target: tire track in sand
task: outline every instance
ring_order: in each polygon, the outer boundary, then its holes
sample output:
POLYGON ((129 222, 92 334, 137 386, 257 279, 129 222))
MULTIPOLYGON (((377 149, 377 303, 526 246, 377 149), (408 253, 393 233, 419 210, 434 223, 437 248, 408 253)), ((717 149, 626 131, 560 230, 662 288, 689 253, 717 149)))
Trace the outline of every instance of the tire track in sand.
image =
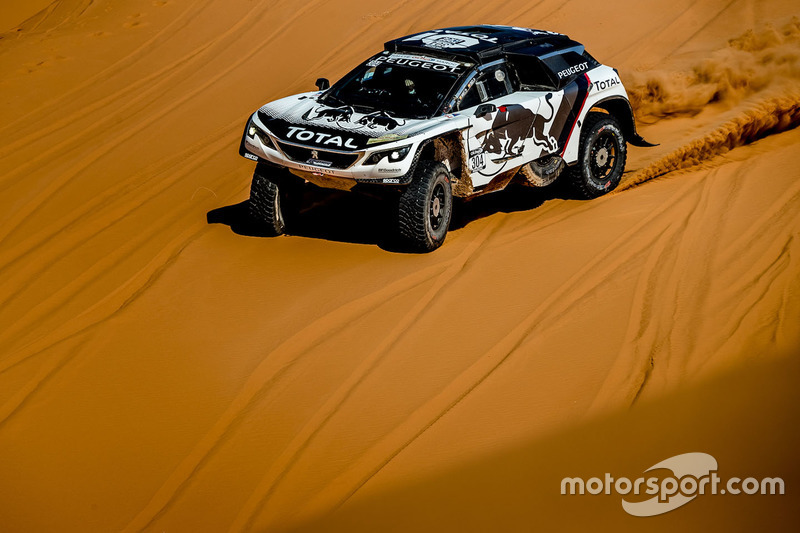
MULTIPOLYGON (((26 203, 14 213, 14 217, 21 221, 25 219, 50 197, 55 194, 81 172, 90 166, 93 162, 102 157, 135 135, 163 118, 163 114, 153 112, 147 117, 118 135, 113 139, 94 149, 88 154, 62 173, 57 180, 52 181, 30 201, 26 203)), ((179 98, 169 102, 167 114, 175 112, 179 107, 185 104, 249 60, 268 44, 277 38, 289 28, 295 20, 301 17, 319 4, 320 0, 305 5, 296 11, 291 19, 274 30, 267 39, 248 49, 247 53, 243 54, 223 69, 216 72, 201 84, 194 87, 179 98)), ((0 244, 18 228, 21 222, 10 224, 0 235, 0 244)), ((224 33, 232 35, 237 33, 236 28, 245 22, 241 22, 224 33)), ((20 167, 10 174, 21 172, 20 167)), ((30 166, 34 160, 21 166, 30 166)), ((166 83, 167 80, 162 80, 158 83, 166 83)))
MULTIPOLYGON (((187 26, 205 10, 212 2, 208 0, 198 7, 195 1, 168 24, 129 53, 102 70, 66 91, 58 93, 56 97, 41 103, 33 110, 0 127, 0 132, 9 131, 18 131, 26 124, 32 122, 32 117, 36 115, 50 116, 64 102, 73 100, 75 96, 82 94, 87 88, 92 87, 100 80, 105 80, 127 67, 126 63, 138 60, 137 56, 148 50, 150 46, 155 45, 161 37, 165 35, 172 37, 177 33, 176 31, 187 26)), ((13 150, 10 146, 5 144, 0 150, 0 158, 13 150)), ((145 85, 138 79, 132 86, 137 86, 145 85)))
MULTIPOLYGON (((182 251, 206 230, 204 227, 201 231, 185 232, 172 241, 143 268, 111 294, 102 299, 71 321, 65 324, 44 337, 39 338, 24 348, 12 354, 11 361, 3 361, 0 367, 0 374, 4 373, 21 362, 44 352, 49 349, 87 333, 93 328, 112 318, 139 296, 159 278, 175 262, 182 251), (112 312, 107 311, 108 306, 116 306, 112 312)), ((0 407, 0 427, 21 408, 31 395, 40 390, 43 384, 54 376, 57 371, 65 367, 68 361, 76 358, 77 353, 69 353, 65 356, 53 359, 42 367, 35 377, 7 402, 0 407)))
POLYGON ((41 162, 49 160, 68 151, 68 147, 82 146, 84 138, 92 139, 98 137, 97 132, 106 130, 119 122, 118 116, 135 116, 163 94, 163 89, 174 86, 173 80, 195 70, 198 63, 217 49, 224 49, 226 39, 258 23, 257 6, 253 6, 242 20, 256 19, 246 25, 240 22, 194 49, 157 70, 128 84, 122 89, 111 93, 69 114, 53 114, 54 118, 32 132, 0 148, 0 158, 8 156, 46 135, 50 135, 96 112, 109 108, 102 116, 88 127, 81 130, 77 136, 70 136, 44 150, 36 152, 36 156, 29 159, 0 180, 0 191, 5 189, 5 184, 12 182, 14 175, 39 166, 41 162), (136 96, 126 98, 130 93, 136 96))
MULTIPOLYGON (((129 174, 81 204, 81 209, 71 211, 63 217, 56 220, 51 227, 46 227, 17 244, 0 250, 0 274, 33 252, 43 248, 50 256, 54 255, 54 248, 74 247, 73 243, 67 244, 54 238, 66 232, 71 232, 75 235, 97 234, 97 228, 88 228, 79 226, 80 222, 90 218, 100 219, 112 213, 118 213, 116 204, 125 205, 129 204, 128 193, 133 191, 140 193, 153 190, 157 194, 178 180, 164 181, 164 175, 186 176, 185 169, 195 170, 200 166, 199 162, 205 163, 213 158, 207 154, 219 155, 223 148, 230 148, 230 143, 225 139, 239 129, 240 121, 236 121, 193 144, 168 158, 155 161, 138 172, 129 174)), ((117 218, 122 218, 134 209, 130 209, 117 218)))
MULTIPOLYGON (((778 234, 769 240, 763 237, 772 234, 769 230, 773 227, 796 227, 800 218, 800 181, 796 183, 770 205, 748 231, 726 248, 721 264, 725 270, 742 272, 724 289, 723 304, 735 309, 723 326, 714 329, 710 336, 714 354, 723 353, 742 339, 736 335, 741 329, 745 320, 771 290, 775 290, 775 284, 781 276, 790 279, 797 279, 790 267, 797 259, 792 252, 797 246, 799 234, 778 234)), ((760 327, 773 327, 774 331, 770 336, 775 338, 784 326, 796 331, 796 316, 788 318, 780 313, 787 300, 782 295, 779 311, 771 323, 761 323, 760 327)), ((713 357, 699 363, 698 368, 704 368, 713 357)), ((786 342, 793 338, 784 331, 786 342)), ((782 350, 789 349, 790 345, 777 346, 782 350)), ((783 294, 791 287, 788 283, 783 294)))
MULTIPOLYGON (((461 270, 472 254, 486 239, 495 225, 489 224, 480 234, 467 245, 464 251, 454 258, 419 270, 378 290, 347 303, 319 318, 283 342, 265 357, 252 373, 224 413, 156 491, 148 503, 124 528, 124 532, 140 531, 150 525, 167 510, 194 475, 211 456, 264 388, 278 381, 289 368, 315 346, 348 325, 354 320, 372 311, 394 296, 418 286, 433 278, 437 278, 436 286, 440 288, 443 279, 450 279, 461 270)), ((298 445, 294 450, 290 450, 282 457, 290 462, 302 445, 298 445)), ((314 424, 306 425, 305 434, 313 435, 316 431, 314 424)), ((403 334, 396 327, 392 335, 403 334)), ((359 368, 364 370, 364 363, 359 368)))
MULTIPOLYGON (((592 417, 610 407, 622 404, 629 406, 635 402, 650 376, 654 363, 654 352, 660 349, 659 343, 664 335, 664 331, 669 332, 671 324, 663 321, 671 321, 674 307, 656 309, 656 302, 675 302, 666 293, 674 292, 674 285, 663 282, 662 277, 685 273, 676 266, 675 250, 681 247, 681 238, 689 226, 699 200, 690 209, 690 213, 679 221, 670 223, 647 254, 644 265, 637 279, 626 330, 619 352, 590 405, 586 416, 592 417)), ((706 190, 702 195, 709 195, 706 190)))
MULTIPOLYGON (((170 245, 145 268, 140 273, 148 274, 143 284, 131 289, 123 290, 133 283, 133 279, 83 313, 72 323, 63 326, 46 337, 38 339, 28 346, 18 351, 8 360, 0 362, 0 375, 28 359, 42 353, 51 348, 88 332, 93 328, 111 319, 137 299, 148 288, 175 262, 182 251, 207 229, 203 228, 174 247, 170 245), (109 306, 112 299, 118 302, 113 312, 103 315, 101 311, 109 306), (163 254, 171 252, 168 257, 163 254), (162 255, 167 259, 161 260, 162 255)), ((320 318, 282 343, 270 355, 270 364, 277 357, 288 357, 285 352, 302 354, 351 322, 370 312, 390 298, 420 285, 435 276, 438 270, 446 269, 454 259, 425 268, 389 284, 385 288, 343 305, 320 318), (313 342, 304 344, 303 339, 314 338, 313 342)), ((45 366, 35 378, 21 388, 21 392, 0 407, 0 426, 21 407, 33 392, 37 391, 44 380, 42 376, 48 379, 58 370, 65 366, 61 358, 54 360, 45 366)), ((289 369, 290 363, 281 372, 289 369)))
MULTIPOLYGON (((239 39, 247 31, 257 26, 267 14, 268 6, 256 3, 239 21, 202 45, 147 76, 127 85, 120 91, 112 93, 100 100, 81 108, 70 115, 62 116, 58 119, 5 147, 0 148, 0 155, 11 153, 44 135, 52 133, 96 111, 110 106, 114 112, 104 113, 101 119, 92 123, 90 127, 82 129, 77 137, 70 137, 61 142, 41 151, 11 172, 0 181, 0 192, 4 189, 3 184, 13 181, 13 177, 50 159, 55 155, 64 153, 67 146, 81 146, 84 137, 97 138, 96 132, 106 130, 108 126, 118 123, 118 116, 136 116, 135 106, 142 102, 142 110, 165 93, 162 89, 174 86, 173 80, 181 78, 187 72, 194 72, 210 59, 214 59, 213 53, 229 48, 229 41, 239 39), (131 98, 123 98, 130 93, 136 95, 131 98)), ((289 19, 266 36, 235 61, 213 75, 200 86, 192 88, 189 94, 196 95, 244 63, 277 38, 301 16, 321 2, 316 0, 293 14, 289 19)), ((164 105, 169 110, 190 99, 186 94, 164 105)), ((151 112, 152 116, 161 117, 161 113, 151 112)))
MULTIPOLYGON (((680 240, 673 250, 664 250, 662 245, 654 248, 638 281, 628 328, 622 350, 588 411, 589 417, 610 406, 635 404, 657 364, 660 370, 661 381, 669 379, 679 380, 688 373, 700 371, 737 342, 736 334, 749 311, 755 308, 780 275, 787 272, 793 237, 784 235, 765 241, 771 227, 791 227, 791 223, 780 219, 798 218, 797 203, 800 199, 800 182, 793 185, 774 201, 746 231, 720 251, 715 235, 707 236, 708 228, 725 225, 728 209, 739 191, 726 180, 711 189, 716 168, 706 180, 700 202, 708 206, 713 197, 715 209, 690 213, 678 236, 680 240), (721 301, 709 302, 707 296, 717 279, 734 280, 722 290, 726 295, 721 301), (659 270, 671 272, 664 282, 659 277, 659 270), (724 313, 730 316, 720 325, 719 316, 724 313), (716 317, 712 327, 707 316, 716 317), (692 303, 681 309, 681 301, 692 303), (668 262, 669 256, 674 256, 673 264, 668 262)), ((776 329, 783 323, 778 315, 776 329)))
MULTIPOLYGON (((2 307, 6 307, 25 292, 35 281, 62 260, 118 224, 125 223, 128 217, 145 207, 148 203, 159 199, 163 193, 192 177, 193 171, 229 148, 224 136, 207 146, 201 156, 193 158, 189 164, 175 158, 177 169, 166 179, 159 179, 165 172, 169 172, 173 167, 167 166, 151 175, 147 180, 136 187, 137 198, 115 198, 125 208, 121 210, 110 200, 107 194, 96 195, 86 206, 102 206, 91 218, 83 209, 57 232, 46 236, 45 240, 32 247, 23 248, 22 254, 12 258, 5 264, 0 260, 0 272, 4 273, 0 285, 3 289, 2 307), (38 250, 35 267, 18 268, 16 272, 9 271, 11 266, 38 250), (42 249, 48 242, 67 230, 69 237, 60 239, 42 249), (97 220, 93 223, 77 225, 93 218, 97 220), (146 182, 153 186, 145 186, 146 182)), ((162 212, 144 230, 85 269, 80 275, 66 283, 24 314, 15 316, 0 337, 13 337, 14 324, 20 323, 30 314, 39 309, 39 320, 56 309, 89 284, 77 284, 81 280, 90 280, 108 271, 131 253, 150 241, 152 237, 169 230, 186 215, 186 210, 173 210, 168 221, 162 212), (59 295, 63 296, 60 301, 56 300, 59 295), (48 310, 43 310, 45 305, 49 305, 48 310), (78 288, 70 291, 70 287, 78 288)), ((118 187, 114 186, 110 191, 117 191, 118 187)))
MULTIPOLYGON (((131 256, 151 243, 154 237, 170 232, 170 228, 186 226, 180 222, 187 217, 187 210, 173 210, 158 213, 157 217, 152 218, 146 229, 104 255, 38 303, 8 321, 7 327, 0 335, 0 339, 20 338, 27 328, 35 326, 90 286, 93 282, 127 261, 131 256)), ((182 180, 190 179, 192 167, 199 165, 226 149, 225 141, 217 141, 218 146, 210 150, 190 165, 183 168, 171 179, 154 182, 156 187, 143 198, 135 202, 129 200, 123 204, 127 208, 123 214, 112 210, 113 218, 104 224, 85 225, 73 236, 78 240, 70 239, 49 250, 38 259, 40 263, 37 269, 21 269, 15 275, 6 273, 2 286, 13 288, 3 299, 3 306, 7 306, 22 295, 28 287, 28 283, 36 281, 36 276, 44 274, 59 261, 117 224, 125 223, 127 217, 142 209, 150 202, 158 200, 163 192, 180 184, 182 180)), ((191 224, 196 227, 197 221, 191 224)))
POLYGON ((4 403, 0 407, 0 428, 2 428, 9 419, 35 394, 51 379, 61 370, 77 357, 84 346, 89 340, 83 331, 83 336, 77 335, 69 339, 69 341, 75 341, 75 345, 70 347, 65 347, 66 352, 63 356, 57 357, 47 364, 45 364, 37 371, 35 376, 19 389, 4 403))
MULTIPOLYGON (((631 237, 646 227, 683 198, 694 184, 686 183, 667 201, 622 234, 560 286, 489 350, 432 398, 409 415, 404 421, 372 447, 308 503, 302 512, 306 516, 328 512, 340 506, 363 486, 395 457, 457 405, 490 376, 513 354, 534 331, 541 332, 557 324, 557 319, 569 310, 574 303, 590 292, 603 280, 611 276, 624 265, 628 257, 640 254, 651 245, 651 241, 641 243, 632 250, 630 246, 631 237), (620 249, 628 249, 628 255, 622 258, 617 254, 620 249), (611 257, 616 257, 615 261, 607 261, 611 257), (591 281, 585 279, 591 273, 591 281)), ((259 486, 260 490, 250 499, 229 531, 246 530, 268 499, 272 487, 266 482, 259 486)), ((273 479, 270 475, 265 480, 273 479)))
POLYGON ((260 481, 231 526, 230 531, 246 530, 258 512, 314 438, 340 409, 344 403, 379 364, 389 350, 420 318, 429 308, 430 304, 465 267, 499 225, 499 218, 488 223, 479 233, 437 278, 435 283, 417 303, 399 320, 397 324, 367 356, 296 435, 260 481))

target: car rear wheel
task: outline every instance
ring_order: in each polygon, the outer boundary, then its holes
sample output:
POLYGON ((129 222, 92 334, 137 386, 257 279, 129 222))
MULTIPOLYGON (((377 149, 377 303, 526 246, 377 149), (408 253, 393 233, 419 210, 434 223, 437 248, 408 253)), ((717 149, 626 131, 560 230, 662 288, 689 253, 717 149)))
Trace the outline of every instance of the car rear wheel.
POLYGON ((413 179, 400 196, 398 210, 398 223, 400 236, 413 251, 432 252, 444 242, 451 221, 453 201, 450 174, 443 164, 431 161, 420 161, 418 165, 413 179))
POLYGON ((251 220, 256 227, 267 236, 276 236, 284 234, 296 224, 302 202, 303 188, 304 182, 287 171, 269 169, 259 166, 254 173, 250 193, 249 212, 251 220))
POLYGON ((561 174, 565 166, 564 160, 559 155, 550 155, 530 163, 522 168, 522 173, 528 183, 536 187, 545 187, 551 185, 561 174))
POLYGON ((587 199, 595 198, 613 190, 619 183, 625 167, 626 159, 626 142, 618 121, 610 114, 591 112, 585 118, 581 134, 579 156, 577 164, 570 169, 570 182, 574 191, 579 197, 587 199))

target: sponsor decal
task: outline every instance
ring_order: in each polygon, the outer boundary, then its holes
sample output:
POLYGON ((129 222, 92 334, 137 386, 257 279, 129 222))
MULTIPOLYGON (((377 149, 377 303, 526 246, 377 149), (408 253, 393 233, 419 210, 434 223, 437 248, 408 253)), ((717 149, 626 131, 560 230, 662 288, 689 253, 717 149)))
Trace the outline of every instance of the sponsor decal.
MULTIPOLYGON (((532 34, 538 36, 561 36, 562 34, 555 32, 543 30, 534 30, 530 29, 532 30, 527 30, 532 34)), ((515 28, 518 29, 523 29, 521 28, 515 28)))
POLYGON ((486 155, 483 149, 479 147, 479 149, 470 150, 469 165, 470 171, 474 172, 482 170, 486 167, 486 155))
POLYGON ((389 64, 436 71, 456 73, 464 69, 463 65, 457 62, 417 55, 395 53, 388 56, 379 56, 366 64, 371 67, 376 67, 382 64, 389 64))
POLYGON ((358 148, 353 138, 322 132, 316 132, 302 127, 294 126, 289 126, 286 136, 287 139, 292 139, 303 142, 312 142, 319 145, 328 146, 334 146, 340 148, 347 148, 357 150, 358 148))
POLYGON ((486 134, 482 142, 483 151, 500 156, 499 161, 509 160, 522 155, 527 139, 531 139, 534 145, 544 148, 546 152, 551 153, 557 151, 557 141, 553 136, 545 134, 545 131, 555 116, 555 110, 551 100, 554 94, 548 93, 544 98, 547 105, 550 109, 549 117, 518 104, 509 104, 499 106, 490 130, 486 134))
POLYGON ((452 35, 436 35, 438 36, 427 37, 423 39, 423 43, 427 46, 440 49, 459 48, 468 48, 479 44, 479 40, 469 37, 460 37, 452 35))
POLYGON ((381 180, 383 183, 392 184, 398 184, 400 183, 400 179, 398 178, 385 178, 381 180))
POLYGON ((328 161, 320 160, 313 157, 306 161, 307 165, 308 164, 316 166, 325 167, 331 167, 332 163, 328 161))
POLYGON ((594 90, 599 91, 605 90, 610 88, 621 83, 618 77, 615 77, 608 79, 594 82, 593 86, 594 90))
POLYGON ((296 164, 297 168, 308 171, 315 175, 335 175, 335 173, 326 169, 319 168, 314 166, 310 166, 306 164, 296 164))
POLYGON ((577 65, 575 65, 563 70, 558 73, 559 79, 563 79, 564 78, 584 71, 588 69, 588 62, 584 62, 577 65))
POLYGON ((362 125, 335 121, 329 126, 327 117, 312 122, 313 117, 323 110, 322 106, 318 106, 309 113, 310 117, 306 118, 295 117, 293 122, 280 118, 271 119, 268 126, 272 134, 282 141, 288 141, 323 150, 332 150, 353 151, 363 149, 370 138, 370 136, 360 132, 367 129, 362 125))
POLYGON ((449 30, 447 31, 436 31, 410 37, 405 39, 407 41, 422 41, 423 45, 433 48, 439 49, 458 48, 470 48, 479 44, 481 41, 493 43, 497 43, 497 38, 478 33, 472 33, 449 30))
POLYGON ((311 121, 344 122, 349 122, 354 112, 351 106, 345 106, 336 108, 332 107, 320 107, 309 109, 302 117, 304 120, 311 121))
POLYGON ((337 108, 324 106, 320 106, 309 110, 301 116, 303 120, 311 122, 320 122, 336 123, 339 127, 350 130, 355 130, 364 127, 371 129, 382 127, 389 130, 405 125, 405 121, 400 119, 396 119, 384 111, 378 111, 367 114, 354 121, 354 109, 350 106, 339 107, 337 108))
POLYGON ((378 111, 365 115, 357 121, 357 124, 368 127, 370 129, 374 129, 378 127, 382 127, 388 130, 394 129, 405 124, 405 121, 399 120, 391 116, 386 111, 378 111))
POLYGON ((246 153, 245 152, 244 157, 254 161, 258 161, 259 158, 257 156, 250 153, 246 153))
POLYGON ((403 170, 400 168, 379 168, 376 170, 380 173, 393 173, 400 172, 403 170))

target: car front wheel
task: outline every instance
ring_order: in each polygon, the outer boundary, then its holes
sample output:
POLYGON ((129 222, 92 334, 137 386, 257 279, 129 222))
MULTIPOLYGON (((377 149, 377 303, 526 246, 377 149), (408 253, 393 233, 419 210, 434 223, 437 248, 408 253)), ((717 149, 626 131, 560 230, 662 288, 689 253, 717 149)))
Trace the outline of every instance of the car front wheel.
POLYGON ((276 236, 284 234, 296 222, 301 206, 303 191, 303 182, 286 171, 266 169, 259 166, 254 173, 250 193, 249 212, 251 220, 257 228, 267 236, 276 236))
POLYGON ((420 161, 418 165, 413 179, 400 196, 398 210, 398 223, 401 238, 415 251, 427 252, 435 250, 444 242, 451 219, 453 203, 450 175, 447 169, 443 164, 431 161, 420 161))

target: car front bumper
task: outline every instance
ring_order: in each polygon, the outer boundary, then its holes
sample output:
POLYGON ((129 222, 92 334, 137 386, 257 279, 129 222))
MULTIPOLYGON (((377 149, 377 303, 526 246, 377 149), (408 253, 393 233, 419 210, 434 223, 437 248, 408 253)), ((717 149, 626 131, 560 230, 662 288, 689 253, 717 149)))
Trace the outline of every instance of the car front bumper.
POLYGON ((307 180, 320 186, 348 190, 357 184, 404 185, 410 182, 420 143, 405 139, 401 141, 382 144, 376 147, 357 151, 326 150, 281 139, 270 133, 254 116, 248 123, 241 140, 239 152, 243 157, 258 162, 286 168, 307 180), (374 154, 402 148, 410 146, 407 154, 402 160, 395 162, 390 161, 388 155, 376 163, 367 162, 374 154))

